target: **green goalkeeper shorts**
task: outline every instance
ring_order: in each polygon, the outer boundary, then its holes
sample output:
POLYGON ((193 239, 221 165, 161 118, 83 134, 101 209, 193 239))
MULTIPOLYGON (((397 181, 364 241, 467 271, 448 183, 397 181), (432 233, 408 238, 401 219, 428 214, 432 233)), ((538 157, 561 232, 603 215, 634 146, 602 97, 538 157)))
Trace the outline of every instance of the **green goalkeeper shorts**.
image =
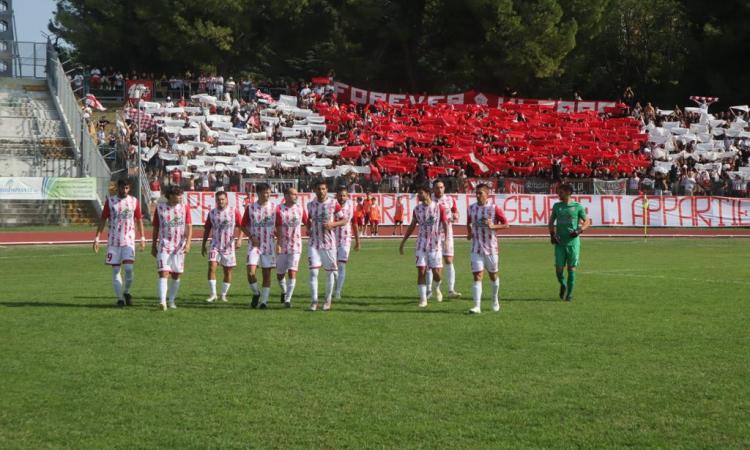
POLYGON ((580 242, 576 239, 576 240, 565 245, 555 245, 555 263, 556 267, 577 267, 579 261, 580 247, 580 242))

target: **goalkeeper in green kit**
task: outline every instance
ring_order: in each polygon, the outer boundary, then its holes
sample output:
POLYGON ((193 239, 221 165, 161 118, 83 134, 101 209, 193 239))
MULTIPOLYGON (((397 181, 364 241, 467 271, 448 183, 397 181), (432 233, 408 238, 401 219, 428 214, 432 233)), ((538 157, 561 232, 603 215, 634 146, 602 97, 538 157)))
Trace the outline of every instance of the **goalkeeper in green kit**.
POLYGON ((553 205, 548 225, 551 241, 555 246, 555 266, 557 278, 560 285, 559 296, 561 300, 572 301, 576 277, 576 268, 578 264, 580 251, 580 234, 590 226, 590 222, 582 205, 570 200, 573 190, 571 184, 561 184, 557 191, 560 201, 553 205), (568 269, 567 283, 564 277, 564 269, 566 265, 568 269))

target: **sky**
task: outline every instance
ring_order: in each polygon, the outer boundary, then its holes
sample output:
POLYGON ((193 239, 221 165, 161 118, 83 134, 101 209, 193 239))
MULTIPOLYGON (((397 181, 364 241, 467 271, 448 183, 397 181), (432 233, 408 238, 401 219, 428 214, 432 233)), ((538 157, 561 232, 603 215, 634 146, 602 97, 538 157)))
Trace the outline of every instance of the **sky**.
POLYGON ((43 31, 48 34, 47 25, 52 16, 56 6, 56 0, 13 0, 13 5, 16 27, 16 37, 18 41, 45 42, 46 40, 41 33, 43 31))

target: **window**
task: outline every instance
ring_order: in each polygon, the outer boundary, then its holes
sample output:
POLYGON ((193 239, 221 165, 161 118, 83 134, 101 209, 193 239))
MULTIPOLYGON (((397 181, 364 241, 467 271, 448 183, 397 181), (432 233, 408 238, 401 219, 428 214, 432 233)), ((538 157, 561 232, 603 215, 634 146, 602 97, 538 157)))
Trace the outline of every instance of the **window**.
POLYGON ((8 42, 6 41, 0 41, 0 53, 3 52, 7 52, 8 50, 8 42))
POLYGON ((3 20, 0 20, 0 32, 6 32, 8 29, 8 25, 7 21, 3 20))
POLYGON ((0 0, 0 12, 6 12, 8 9, 8 4, 6 0, 0 0))
POLYGON ((0 73, 5 72, 7 72, 8 68, 8 66, 5 61, 0 61, 0 73))

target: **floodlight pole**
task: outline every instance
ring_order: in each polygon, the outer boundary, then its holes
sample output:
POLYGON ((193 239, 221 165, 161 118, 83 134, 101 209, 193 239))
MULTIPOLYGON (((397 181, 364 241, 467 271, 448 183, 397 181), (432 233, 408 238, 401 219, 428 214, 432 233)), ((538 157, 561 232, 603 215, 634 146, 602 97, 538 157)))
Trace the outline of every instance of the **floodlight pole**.
POLYGON ((141 157, 141 103, 141 98, 144 90, 137 86, 133 90, 133 96, 136 100, 137 112, 137 122, 136 126, 137 136, 137 168, 138 172, 137 175, 138 191, 138 201, 141 202, 142 200, 141 157))

